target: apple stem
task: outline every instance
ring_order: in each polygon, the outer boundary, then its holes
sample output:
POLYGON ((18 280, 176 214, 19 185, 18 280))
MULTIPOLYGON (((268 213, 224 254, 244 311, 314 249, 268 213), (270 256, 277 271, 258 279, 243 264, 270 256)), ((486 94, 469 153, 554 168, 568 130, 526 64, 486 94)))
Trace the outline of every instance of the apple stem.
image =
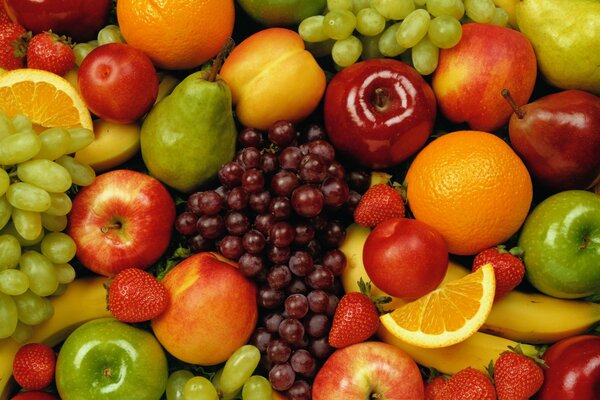
POLYGON ((382 88, 376 88, 374 92, 375 96, 375 100, 374 102, 375 106, 379 109, 384 109, 386 106, 388 102, 389 96, 389 92, 386 90, 382 88))
POLYGON ((106 233, 111 229, 117 229, 121 228, 122 225, 119 223, 113 223, 106 226, 101 227, 101 231, 102 233, 106 233))
POLYGON ((581 245, 579 246, 578 250, 583 250, 587 248, 590 242, 590 238, 589 237, 585 237, 581 245))
POLYGON ((234 45, 234 40, 230 37, 228 37, 223 46, 217 55, 213 60, 210 73, 207 80, 210 82, 214 82, 216 79, 225 59, 226 55, 230 52, 234 45))
POLYGON ((112 377, 112 372, 110 368, 105 368, 103 371, 103 376, 108 377, 108 378, 112 377))
POLYGON ((502 95, 510 105, 519 119, 523 119, 526 113, 525 112, 521 107, 517 105, 514 99, 510 93, 508 89, 502 89, 501 93, 502 95))

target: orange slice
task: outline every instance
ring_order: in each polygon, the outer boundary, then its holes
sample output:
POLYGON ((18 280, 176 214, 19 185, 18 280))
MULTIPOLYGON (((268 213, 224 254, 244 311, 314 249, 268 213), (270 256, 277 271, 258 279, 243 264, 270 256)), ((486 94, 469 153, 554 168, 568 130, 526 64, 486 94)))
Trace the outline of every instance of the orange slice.
POLYGON ((491 264, 486 264, 476 271, 456 280, 447 283, 418 299, 402 306, 387 314, 382 315, 380 319, 382 323, 389 332, 399 339, 413 345, 428 348, 436 348, 448 346, 458 343, 466 339, 476 332, 485 322, 493 304, 495 289, 495 277, 493 268, 491 264))
POLYGON ((34 124, 44 128, 57 127, 82 127, 92 130, 93 126, 89 110, 77 91, 67 80, 51 72, 28 68, 11 70, 0 75, 0 110, 11 117, 20 114, 25 114, 34 124))

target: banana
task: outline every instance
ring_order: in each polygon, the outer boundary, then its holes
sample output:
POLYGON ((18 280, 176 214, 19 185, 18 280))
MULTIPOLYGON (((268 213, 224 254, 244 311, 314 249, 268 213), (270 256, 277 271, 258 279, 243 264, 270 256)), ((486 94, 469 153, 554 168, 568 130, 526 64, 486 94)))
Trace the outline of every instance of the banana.
POLYGON ((161 100, 172 92, 175 87, 180 83, 180 79, 170 74, 166 73, 159 73, 159 85, 157 97, 155 103, 159 102, 161 100))
MULTIPOLYGON (((103 285, 108 279, 104 277, 88 277, 77 279, 70 283, 64 293, 51 299, 54 309, 53 317, 34 328, 32 336, 27 343, 43 343, 54 346, 61 342, 74 330, 83 323, 93 319, 112 316, 106 306, 106 290, 103 285)), ((0 340, 0 400, 7 400, 14 387, 12 377, 12 365, 15 354, 22 344, 10 338, 0 340)))

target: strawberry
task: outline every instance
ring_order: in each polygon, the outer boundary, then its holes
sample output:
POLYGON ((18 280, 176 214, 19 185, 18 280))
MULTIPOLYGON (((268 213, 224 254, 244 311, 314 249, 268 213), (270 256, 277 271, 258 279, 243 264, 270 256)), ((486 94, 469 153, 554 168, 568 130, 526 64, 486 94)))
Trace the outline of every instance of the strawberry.
POLYGON ((544 379, 544 373, 542 367, 532 358, 514 351, 505 351, 497 359, 493 367, 493 373, 497 394, 499 400, 525 400, 531 398, 542 386, 544 379))
POLYGON ((434 400, 496 400, 496 392, 492 381, 482 372, 470 366, 459 371, 446 381, 445 385, 438 393, 434 400))
POLYGON ((113 279, 108 288, 108 308, 114 317, 123 322, 140 322, 149 320, 161 314, 167 307, 169 303, 169 295, 167 290, 164 285, 160 282, 151 274, 143 270, 136 268, 127 268, 118 273, 113 279))
POLYGON ((34 36, 29 42, 27 49, 27 67, 49 71, 61 76, 65 75, 75 64, 75 58, 70 41, 64 36, 59 36, 51 32, 43 32, 34 36))
POLYGON ((525 273, 525 268, 523 263, 518 256, 522 253, 518 246, 508 251, 501 245, 496 247, 486 249, 477 254, 473 260, 472 271, 475 271, 485 264, 491 263, 494 269, 496 281, 496 290, 494 302, 501 298, 521 283, 525 273))
POLYGON ((403 199, 400 193, 392 187, 384 183, 380 183, 372 186, 365 192, 356 208, 354 212, 354 219, 357 224, 365 226, 372 227, 388 219, 405 216, 405 208, 403 199))
POLYGON ((28 343, 19 348, 13 360, 13 375, 17 383, 26 390, 37 390, 44 389, 52 383, 54 378, 56 362, 56 356, 54 351, 50 346, 39 343, 28 343))
POLYGON ((13 22, 12 21, 8 15, 4 7, 0 4, 0 24, 9 23, 13 22))
POLYGON ((11 70, 24 67, 24 62, 23 62, 26 50, 26 44, 25 39, 27 36, 27 32, 23 26, 13 23, 4 23, 0 25, 0 68, 11 70))
POLYGON ((428 380, 425 384, 425 395, 424 400, 436 400, 439 393, 446 386, 446 380, 443 376, 439 375, 428 380))

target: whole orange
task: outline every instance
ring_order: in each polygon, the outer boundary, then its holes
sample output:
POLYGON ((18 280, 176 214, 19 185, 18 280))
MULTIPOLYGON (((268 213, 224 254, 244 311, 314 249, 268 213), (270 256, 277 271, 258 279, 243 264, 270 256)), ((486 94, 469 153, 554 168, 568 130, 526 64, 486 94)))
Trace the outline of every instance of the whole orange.
POLYGON ((500 138, 490 133, 478 131, 458 131, 441 136, 434 140, 420 151, 410 166, 406 176, 408 204, 415 218, 433 227, 445 238, 450 253, 460 255, 473 255, 484 249, 506 241, 520 228, 529 211, 533 193, 531 178, 524 164, 510 146, 500 138))
POLYGON ((232 35, 235 16, 234 0, 118 0, 117 5, 117 19, 122 34, 128 44, 145 52, 157 67, 170 70, 190 69, 200 65, 216 55, 223 46, 227 38, 232 35))

